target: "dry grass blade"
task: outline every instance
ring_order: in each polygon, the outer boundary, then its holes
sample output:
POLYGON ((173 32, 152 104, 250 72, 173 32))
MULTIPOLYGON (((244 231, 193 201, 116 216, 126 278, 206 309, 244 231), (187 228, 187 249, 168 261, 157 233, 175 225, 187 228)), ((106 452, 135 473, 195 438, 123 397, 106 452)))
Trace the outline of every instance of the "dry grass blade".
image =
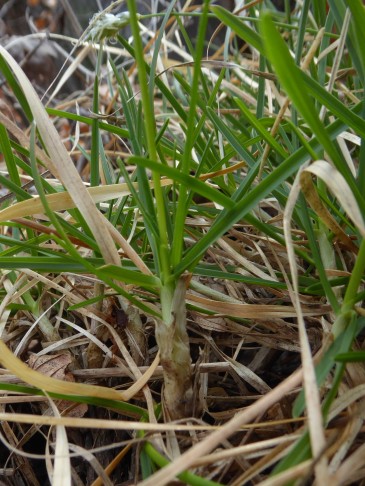
POLYGON ((124 401, 128 401, 143 388, 159 363, 159 356, 157 355, 153 363, 145 374, 134 384, 127 390, 122 392, 109 388, 93 385, 89 385, 63 381, 49 377, 31 369, 13 354, 4 343, 1 339, 0 342, 0 360, 1 364, 27 383, 46 391, 61 394, 70 395, 95 397, 113 400, 124 401))
POLYGON ((358 400, 365 397, 365 384, 360 384, 354 388, 347 391, 343 393, 340 397, 336 399, 332 406, 330 410, 329 417, 330 420, 337 416, 350 405, 358 400))
MULTIPOLYGON (((132 446, 132 444, 129 444, 123 448, 117 455, 110 464, 106 467, 105 472, 108 476, 112 473, 115 468, 125 456, 128 453, 132 446)), ((91 486, 102 486, 106 484, 104 482, 103 484, 103 479, 99 476, 92 484, 91 486)))
MULTIPOLYGON (((227 302, 216 301, 188 293, 187 298, 188 302, 198 304, 203 308, 207 310, 212 311, 220 315, 226 315, 234 317, 257 319, 260 320, 275 318, 281 318, 296 317, 296 311, 295 307, 281 305, 259 304, 243 304, 227 302)), ((328 311, 329 307, 325 305, 313 308, 307 307, 303 307, 303 315, 311 316, 322 315, 328 311)))
MULTIPOLYGON (((29 200, 22 201, 0 211, 0 221, 6 221, 21 217, 25 217, 43 213, 44 209, 39 196, 35 196, 29 200)), ((84 189, 88 195, 95 204, 119 198, 130 195, 130 190, 125 182, 120 184, 113 184, 105 186, 87 187, 83 185, 84 189)), ((50 208, 54 211, 61 211, 78 207, 75 201, 68 192, 63 192, 59 193, 45 195, 50 208)), ((167 186, 172 184, 171 179, 164 179, 160 181, 162 186, 167 186)), ((136 182, 133 187, 138 188, 138 184, 136 182)), ((151 188, 153 188, 153 183, 151 182, 151 188)))
POLYGON ((322 160, 318 160, 305 169, 306 171, 321 178, 338 200, 348 215, 354 223, 363 237, 365 236, 365 227, 363 217, 355 198, 351 190, 346 181, 339 171, 326 161, 322 160))
MULTIPOLYGON (((54 463, 53 472, 51 476, 53 486, 71 486, 71 465, 70 461, 69 452, 68 440, 66 430, 63 425, 57 425, 55 429, 55 446, 54 463)), ((51 399, 50 404, 53 412, 56 416, 60 417, 59 411, 51 399)))
MULTIPOLYGON (((257 451, 262 451, 266 448, 274 447, 280 444, 289 444, 299 438, 299 434, 293 434, 289 436, 277 437, 278 438, 264 440, 241 446, 238 446, 231 449, 221 451, 204 456, 198 459, 194 464, 195 467, 201 465, 217 462, 221 460, 228 459, 233 458, 231 457, 248 455, 257 451)), ((257 424, 252 424, 254 427, 257 424)))
POLYGON ((331 485, 338 486, 349 485, 361 480, 364 476, 365 452, 365 445, 363 444, 352 454, 346 459, 334 475, 330 477, 331 485))
POLYGON ((104 218, 95 206, 80 177, 56 129, 47 114, 38 96, 31 83, 19 65, 7 51, 0 45, 0 52, 16 76, 25 94, 31 109, 40 134, 50 156, 51 161, 48 167, 60 180, 87 222, 99 246, 101 252, 106 262, 119 265, 120 260, 109 232, 105 226, 104 218))
MULTIPOLYGON (((18 139, 22 146, 28 149, 30 148, 30 140, 28 136, 13 122, 0 112, 0 121, 6 128, 10 133, 18 139)), ((51 159, 47 156, 45 152, 37 146, 35 148, 35 156, 47 167, 51 167, 52 163, 51 159)))
MULTIPOLYGON (((362 484, 365 477, 364 434, 365 373, 363 363, 364 333, 363 287, 365 268, 364 180, 365 164, 361 146, 365 58, 362 51, 365 37, 352 10, 361 1, 296 2, 295 11, 288 12, 294 1, 245 2, 241 17, 230 0, 172 0, 119 0, 94 16, 80 39, 67 38, 58 24, 51 43, 75 44, 40 87, 12 48, 20 43, 15 39, 0 49, 0 66, 5 78, 0 85, 0 179, 5 186, 0 191, 0 470, 4 482, 34 486, 49 482, 57 486, 137 483, 146 486, 182 483, 197 486, 204 484, 283 486, 362 484), (42 102, 53 103, 48 115, 42 102), (277 3, 286 4, 286 12, 277 10, 277 3), (84 57, 92 51, 92 65, 84 57)), ((30 12, 67 6, 76 13, 84 1, 31 2, 30 12)), ((47 35, 38 32, 28 39, 45 44, 47 35)))
POLYGON ((335 235, 345 246, 355 253, 358 253, 358 248, 351 239, 346 234, 324 205, 321 200, 317 192, 309 171, 304 171, 301 173, 300 182, 301 188, 304 195, 312 208, 321 220, 335 235))
POLYGON ((104 471, 103 467, 100 463, 96 458, 94 454, 91 453, 87 450, 73 444, 70 444, 70 449, 76 453, 81 457, 86 460, 87 460, 90 465, 95 471, 98 476, 102 481, 103 486, 114 486, 110 479, 106 471, 104 471))
POLYGON ((180 457, 174 460, 171 464, 154 474, 149 478, 140 483, 143 486, 156 486, 154 485, 164 486, 174 479, 179 474, 193 465, 195 460, 215 449, 219 445, 226 439, 236 432, 241 426, 252 421, 266 411, 272 405, 282 398, 285 394, 290 392, 301 383, 302 377, 302 369, 291 375, 275 388, 259 399, 252 405, 240 412, 218 430, 212 433, 188 450, 180 457))
POLYGON ((317 481, 321 484, 329 484, 329 475, 327 458, 323 455, 326 445, 326 440, 324 430, 324 424, 322 414, 320 393, 318 389, 313 359, 299 296, 298 272, 291 232, 291 222, 295 204, 299 194, 300 178, 301 172, 300 170, 296 177, 285 207, 283 224, 292 280, 292 285, 287 282, 291 298, 296 309, 301 350, 303 373, 303 379, 308 417, 308 424, 313 457, 318 461, 315 465, 315 472, 317 481))
POLYGON ((76 69, 80 66, 84 59, 89 55, 92 50, 91 46, 88 44, 82 48, 82 49, 78 54, 75 59, 73 59, 71 63, 66 70, 59 81, 48 101, 48 105, 50 103, 61 89, 62 87, 72 75, 76 69))
POLYGON ((90 418, 59 417, 44 415, 21 414, 0 412, 0 420, 10 422, 17 422, 25 424, 33 424, 53 426, 61 425, 67 427, 84 428, 99 429, 144 431, 153 432, 180 431, 189 431, 198 430, 203 431, 220 429, 220 426, 199 425, 175 423, 166 424, 160 423, 149 423, 133 421, 90 418))
POLYGON ((284 486, 295 480, 300 480, 307 476, 311 472, 312 466, 312 462, 309 460, 302 462, 297 466, 291 468, 281 473, 267 479, 261 482, 260 481, 260 486, 284 486))

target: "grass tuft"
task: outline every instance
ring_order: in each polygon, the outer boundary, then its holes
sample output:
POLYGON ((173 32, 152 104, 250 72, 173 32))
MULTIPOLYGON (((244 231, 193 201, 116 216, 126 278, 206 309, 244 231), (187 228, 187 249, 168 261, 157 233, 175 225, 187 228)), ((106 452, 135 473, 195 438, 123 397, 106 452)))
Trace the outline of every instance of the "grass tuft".
POLYGON ((190 485, 299 484, 362 484, 365 478, 363 462, 364 340, 365 203, 364 188, 364 7, 360 0, 302 1, 278 11, 275 1, 253 1, 233 12, 216 3, 151 2, 152 12, 146 13, 137 1, 127 0, 124 13, 114 14, 120 0, 95 17, 69 54, 75 60, 49 88, 47 107, 24 71, 4 47, 0 46, 1 96, 8 109, 0 114, 1 195, 0 220, 0 396, 0 475, 10 476, 12 484, 40 485, 39 477, 52 484, 121 484, 133 482, 146 486, 170 484, 177 479, 190 485), (76 69, 90 73, 90 60, 96 61, 92 79, 83 79, 80 91, 62 100, 64 85, 76 69))

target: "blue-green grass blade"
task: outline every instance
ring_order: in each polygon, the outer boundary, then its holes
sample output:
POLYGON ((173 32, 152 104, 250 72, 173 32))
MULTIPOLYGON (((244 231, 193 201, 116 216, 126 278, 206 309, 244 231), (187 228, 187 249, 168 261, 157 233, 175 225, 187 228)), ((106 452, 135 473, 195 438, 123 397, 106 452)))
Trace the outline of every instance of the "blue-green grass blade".
MULTIPOLYGON (((335 339, 335 340, 316 367, 316 377, 318 386, 322 385, 333 368, 336 364, 336 356, 340 354, 348 352, 352 345, 354 337, 355 337, 358 324, 357 320, 354 314, 350 318, 350 323, 349 328, 335 339)), ((305 399, 303 389, 296 399, 293 406, 293 417, 297 417, 301 416, 305 408, 305 399)))
POLYGON ((18 201, 29 199, 32 197, 23 189, 16 183, 1 174, 0 175, 0 185, 3 187, 8 189, 10 193, 14 194, 16 197, 18 201))
MULTIPOLYGON (((343 363, 336 362, 338 354, 347 354, 347 350, 351 347, 353 340, 356 335, 364 326, 364 318, 356 319, 355 313, 352 313, 351 322, 347 331, 337 338, 316 367, 316 376, 319 387, 326 379, 331 370, 335 367, 335 371, 332 380, 332 385, 324 401, 322 408, 325 421, 331 405, 337 395, 343 373, 345 368, 343 363)), ((311 457, 309 438, 307 431, 298 441, 294 447, 280 463, 275 468, 273 474, 276 474, 290 468, 311 457)), ((304 393, 302 391, 297 398, 293 410, 293 416, 298 417, 303 413, 305 405, 304 393)))
POLYGON ((327 3, 322 0, 312 0, 313 10, 314 17, 317 23, 318 27, 319 28, 320 28, 325 25, 326 19, 326 4, 327 3))
MULTIPOLYGON (((18 270, 22 268, 28 268, 35 271, 43 273, 61 273, 65 272, 76 273, 81 273, 85 272, 85 265, 66 256, 65 254, 61 257, 33 256, 29 257, 23 256, 19 257, 11 256, 0 256, 0 265, 2 269, 18 270)), ((91 264, 93 260, 89 259, 85 259, 91 264)))
POLYGON ((146 452, 145 447, 143 447, 140 452, 139 461, 140 459, 140 464, 142 479, 146 479, 150 477, 154 472, 156 472, 157 468, 154 463, 146 452))
POLYGON ((349 352, 343 353, 339 353, 339 354, 335 356, 335 361, 347 363, 350 362, 361 362, 365 361, 365 351, 351 351, 349 352))
POLYGON ((161 318, 160 314, 157 310, 152 308, 137 298, 129 291, 119 285, 111 278, 110 278, 106 272, 101 272, 99 276, 98 268, 95 268, 93 273, 101 280, 112 289, 113 289, 120 295, 131 302, 132 305, 141 310, 144 314, 151 315, 156 317, 161 318))
MULTIPOLYGON (((88 264, 87 260, 82 257, 69 239, 68 235, 63 226, 54 212, 50 208, 47 200, 42 182, 43 181, 37 169, 37 163, 35 155, 35 146, 36 124, 33 122, 31 126, 30 147, 30 159, 32 172, 34 183, 46 214, 57 231, 59 236, 54 235, 53 237, 58 244, 66 250, 73 259, 83 264, 85 268, 92 272, 94 268, 88 264)), ((75 214, 79 213, 75 210, 75 214)))
POLYGON ((193 273, 200 276, 216 278, 222 280, 232 280, 245 283, 248 285, 252 285, 272 288, 285 289, 287 288, 287 285, 283 282, 262 279, 262 278, 246 276, 228 271, 223 271, 218 268, 214 266, 201 264, 196 266, 193 273))
MULTIPOLYGON (((196 244, 185 253, 181 262, 177 267, 175 271, 177 276, 188 269, 193 269, 206 250, 221 236, 227 231, 238 221, 243 218, 263 199, 273 190, 294 174, 304 162, 308 160, 308 154, 306 148, 301 147, 261 181, 261 182, 236 202, 233 208, 227 210, 221 213, 221 217, 211 228, 196 244)), ((336 120, 326 131, 330 139, 334 138, 343 131, 345 127, 340 120, 336 120)), ((314 138, 309 143, 312 149, 316 151, 320 146, 318 140, 314 138)), ((361 108, 358 104, 356 108, 361 108)))
POLYGON ((11 143, 10 143, 7 131, 3 125, 0 125, 0 148, 3 154, 6 164, 10 180, 15 184, 20 187, 21 183, 18 170, 12 150, 11 143))
POLYGON ((231 13, 227 10, 220 6, 211 6, 210 9, 220 21, 230 28, 231 28, 233 32, 255 49, 262 53, 263 51, 263 44, 260 35, 252 29, 246 25, 244 20, 240 17, 231 13))
MULTIPOLYGON (((0 253, 0 260, 6 257, 9 257, 25 251, 25 250, 34 251, 40 254, 58 257, 58 252, 45 247, 41 247, 40 245, 51 238, 49 235, 42 235, 32 238, 25 240, 19 240, 13 237, 5 236, 0 235, 0 244, 7 246, 8 248, 0 253)), ((12 226, 20 229, 17 223, 10 224, 7 222, 0 225, 12 226)))
MULTIPOLYGON (((192 151, 198 134, 200 133, 199 124, 203 127, 203 120, 197 121, 197 108, 200 96, 199 89, 199 83, 204 84, 204 78, 201 74, 200 70, 203 53, 206 32, 208 24, 208 18, 209 0, 204 0, 201 17, 200 16, 194 59, 194 69, 191 93, 190 98, 185 140, 185 145, 179 169, 184 175, 188 175, 191 169, 192 151)), ((184 241, 185 222, 189 201, 189 187, 183 184, 179 191, 179 197, 177 201, 171 256, 171 262, 173 266, 180 262, 183 249, 184 241)))
POLYGON ((149 288, 153 288, 158 289, 161 284, 160 280, 156 277, 151 275, 146 275, 141 273, 137 271, 130 270, 116 265, 108 264, 97 269, 99 277, 105 276, 109 278, 116 279, 126 284, 131 284, 143 287, 149 288))
POLYGON ((166 10, 165 14, 159 27, 159 32, 154 44, 152 59, 150 66, 149 78, 149 82, 150 98, 153 99, 154 84, 154 80, 156 75, 156 68, 159 54, 160 54, 161 43, 165 34, 165 28, 168 21, 170 17, 172 11, 176 3, 176 0, 171 0, 170 4, 166 10))
POLYGON ((295 56, 296 64, 299 65, 303 54, 304 37, 305 37, 308 14, 311 2, 311 0, 304 0, 301 10, 299 21, 298 31, 296 45, 296 49, 295 56))
POLYGON ((262 124, 261 121, 254 116, 241 99, 235 98, 234 100, 244 116, 252 126, 271 147, 275 151, 284 158, 287 156, 287 152, 283 148, 267 130, 262 124))
MULTIPOLYGON (((139 190, 138 195, 131 183, 131 178, 126 170, 122 161, 118 158, 117 161, 125 180, 137 205, 143 216, 146 226, 147 233, 155 258, 158 259, 158 251, 156 242, 159 240, 156 218, 156 213, 148 178, 145 170, 137 167, 137 170, 133 177, 138 181, 139 190)), ((118 70, 112 60, 111 63, 117 83, 122 103, 123 111, 130 136, 130 141, 135 155, 142 156, 144 150, 143 145, 143 138, 138 131, 138 125, 142 125, 141 120, 138 120, 139 116, 138 108, 132 94, 133 92, 128 77, 123 70, 123 79, 119 74, 118 70)))
POLYGON ((325 269, 323 263, 318 246, 317 238, 315 234, 315 230, 311 221, 308 209, 305 202, 304 196, 301 194, 299 199, 301 203, 299 206, 298 211, 303 228, 308 239, 312 258, 322 286, 322 288, 325 293, 327 298, 336 314, 340 312, 340 306, 337 298, 333 290, 325 269))
POLYGON ((328 4, 333 15, 339 31, 341 30, 347 6, 350 8, 353 17, 350 26, 346 43, 348 51, 351 57, 352 63, 360 76, 363 81, 364 79, 365 75, 364 68, 365 70, 364 59, 365 55, 363 45, 361 42, 364 34, 358 30, 363 31, 364 27, 361 22, 364 17, 364 15, 360 8, 364 9, 359 0, 358 1, 346 0, 328 0, 328 4), (359 16, 355 20, 354 15, 359 16))
MULTIPOLYGON (((71 120, 86 124, 91 126, 95 117, 97 117, 97 114, 92 114, 88 117, 69 112, 48 107, 46 111, 49 115, 57 117, 71 120)), ((107 123, 99 120, 99 129, 119 136, 122 138, 129 138, 130 136, 129 131, 115 124, 107 123)))
MULTIPOLYGON (((99 120, 96 116, 92 119, 91 130, 91 143, 90 166, 90 186, 98 186, 100 178, 99 169, 100 136, 99 127, 99 120)), ((99 78, 97 73, 94 80, 93 105, 93 113, 97 114, 99 110, 99 78)))
MULTIPOLYGON (((276 465, 271 475, 274 476, 308 459, 312 457, 309 437, 309 433, 305 432, 298 440, 287 455, 276 465)), ((293 486, 295 482, 288 482, 285 486, 293 486)))
POLYGON ((334 164, 344 177, 349 185, 360 207, 365 210, 365 205, 363 197, 360 193, 348 166, 344 161, 338 149, 337 144, 332 141, 328 136, 315 110, 314 104, 304 87, 301 80, 302 78, 296 65, 292 58, 284 41, 278 32, 269 14, 264 12, 261 21, 261 29, 267 55, 275 70, 288 95, 310 127, 316 137, 332 160, 334 164))
POLYGON ((5 78, 12 90, 17 101, 21 106, 29 122, 33 121, 33 115, 22 89, 21 89, 17 80, 13 74, 7 63, 4 59, 2 55, 0 55, 0 70, 3 74, 5 78))
MULTIPOLYGON (((323 412, 325 417, 337 393, 338 387, 340 383, 344 368, 343 363, 336 363, 337 356, 350 347, 353 341, 355 331, 357 326, 356 319, 353 319, 351 332, 346 332, 337 338, 316 367, 316 375, 318 386, 322 385, 335 365, 336 369, 332 383, 332 387, 327 397, 323 406, 323 412)), ((275 468, 272 475, 282 472, 298 464, 311 457, 311 451, 308 431, 304 433, 291 450, 278 464, 275 468)), ((304 391, 302 391, 298 396, 295 402, 293 410, 293 416, 298 417, 303 413, 305 405, 304 391)))
MULTIPOLYGON (((176 97, 164 83, 162 80, 155 76, 155 83, 157 87, 161 93, 171 105, 175 112, 178 114, 182 121, 186 122, 187 118, 187 114, 182 105, 178 101, 176 97)), ((118 40, 124 48, 128 51, 132 58, 135 58, 135 54, 134 50, 130 44, 121 36, 117 36, 118 40)), ((148 74, 150 71, 149 65, 146 62, 145 66, 148 74)))
POLYGON ((187 187, 197 193, 227 208, 233 208, 234 204, 231 199, 215 189, 209 186, 203 182, 172 167, 166 166, 142 157, 133 156, 129 158, 130 162, 143 167, 148 168, 174 180, 175 181, 187 187))
POLYGON ((117 162, 120 168, 125 181, 131 193, 133 200, 143 216, 147 231, 153 238, 149 238, 152 246, 154 240, 158 241, 158 230, 156 222, 155 217, 152 195, 149 197, 150 188, 147 180, 148 190, 146 187, 143 198, 144 177, 143 180, 138 180, 139 191, 137 192, 124 165, 123 161, 117 158, 117 162), (148 202, 151 196, 150 206, 148 202))
MULTIPOLYGON (((260 25, 262 36, 265 46, 265 51, 268 58, 275 69, 277 75, 288 95, 310 127, 324 148, 336 164, 344 172, 342 160, 338 152, 334 148, 333 142, 329 138, 324 130, 324 127, 315 111, 314 103, 303 86, 298 69, 288 50, 287 46, 276 28, 270 14, 263 12, 260 25)), ((347 176, 349 172, 345 172, 347 176)))
MULTIPOLYGON (((177 476, 183 483, 188 485, 195 486, 223 486, 222 484, 198 476, 188 471, 185 471, 177 476)), ((159 452, 156 449, 153 445, 148 442, 146 442, 144 446, 144 450, 155 464, 162 468, 170 464, 170 461, 159 452)))
POLYGON ((72 305, 68 307, 68 311, 71 311, 86 307, 92 305, 96 304, 107 298, 117 295, 116 293, 110 293, 108 294, 104 294, 88 299, 87 299, 76 304, 72 305))
MULTIPOLYGON (((344 349, 341 349, 340 354, 344 352, 348 352, 351 348, 355 339, 363 330, 365 326, 365 318, 362 316, 358 317, 354 311, 351 311, 344 316, 347 322, 344 341, 345 341, 344 349)), ((346 363, 336 362, 335 372, 332 379, 332 385, 328 392, 323 404, 323 409, 324 417, 327 419, 329 412, 333 402, 338 395, 338 391, 341 384, 346 367, 346 363)))
POLYGON ((360 136, 365 138, 365 121, 362 116, 356 114, 355 112, 345 105, 320 85, 319 82, 314 79, 306 73, 296 68, 298 73, 301 77, 309 94, 321 104, 327 107, 330 112, 344 122, 360 136))
POLYGON ((248 151, 244 147, 240 140, 221 119, 215 112, 214 110, 209 107, 206 108, 209 117, 216 127, 222 133, 229 143, 231 147, 235 150, 240 157, 251 166, 254 166, 256 162, 248 151))
POLYGON ((112 409, 131 417, 148 419, 148 413, 146 409, 126 402, 82 396, 67 395, 50 392, 45 393, 44 391, 29 386, 6 383, 0 383, 0 390, 30 395, 33 396, 42 396, 49 397, 61 400, 65 400, 76 403, 85 403, 91 405, 112 409))

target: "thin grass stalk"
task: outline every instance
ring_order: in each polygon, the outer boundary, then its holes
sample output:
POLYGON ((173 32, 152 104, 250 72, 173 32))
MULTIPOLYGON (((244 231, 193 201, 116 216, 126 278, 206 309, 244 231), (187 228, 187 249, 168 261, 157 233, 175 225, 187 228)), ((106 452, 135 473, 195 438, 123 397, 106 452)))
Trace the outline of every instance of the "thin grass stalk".
MULTIPOLYGON (((148 88, 149 83, 144 61, 142 40, 141 40, 135 1, 131 0, 126 0, 130 14, 130 24, 134 41, 135 52, 142 103, 144 115, 144 125, 147 143, 148 155, 151 160, 157 161, 158 157, 155 140, 156 138, 156 128, 153 107, 148 88)), ((163 283, 163 287, 171 286, 170 277, 169 247, 168 243, 167 224, 166 226, 167 217, 165 209, 163 193, 160 181, 160 177, 157 172, 153 172, 152 176, 154 184, 157 217, 159 230, 159 240, 160 246, 159 257, 161 268, 161 279, 163 283)), ((173 293, 171 288, 169 293, 173 293)))
POLYGON ((336 319, 333 325, 333 329, 332 331, 335 338, 348 327, 353 314, 353 308, 356 301, 357 293, 360 284, 363 278, 365 267, 365 240, 363 239, 360 246, 358 255, 357 256, 344 297, 339 316, 336 319))
MULTIPOLYGON (((163 190, 161 185, 159 172, 153 169, 152 174, 154 186, 157 222, 158 226, 158 239, 156 243, 161 284, 160 295, 162 319, 156 319, 156 339, 160 350, 164 376, 163 399, 164 412, 167 418, 176 419, 191 415, 193 411, 192 404, 192 391, 191 362, 189 340, 186 328, 186 305, 185 301, 186 283, 185 276, 176 283, 171 270, 171 251, 168 236, 168 222, 163 190)), ((136 3, 132 0, 127 0, 130 17, 130 24, 134 40, 135 55, 142 101, 143 113, 143 120, 147 144, 148 156, 150 160, 158 162, 158 154, 156 144, 156 127, 152 100, 150 96, 149 83, 153 82, 152 78, 148 81, 136 8, 136 3)))
MULTIPOLYGON (((205 34, 208 22, 208 15, 209 1, 205 0, 198 32, 197 45, 194 60, 194 69, 189 110, 187 124, 186 142, 181 164, 181 169, 184 174, 189 174, 192 157, 192 150, 194 145, 199 93, 200 66, 203 54, 205 34)), ((187 211, 188 191, 188 187, 182 185, 179 191, 179 199, 178 201, 172 251, 172 263, 175 265, 180 262, 183 248, 184 234, 184 224, 187 211)))

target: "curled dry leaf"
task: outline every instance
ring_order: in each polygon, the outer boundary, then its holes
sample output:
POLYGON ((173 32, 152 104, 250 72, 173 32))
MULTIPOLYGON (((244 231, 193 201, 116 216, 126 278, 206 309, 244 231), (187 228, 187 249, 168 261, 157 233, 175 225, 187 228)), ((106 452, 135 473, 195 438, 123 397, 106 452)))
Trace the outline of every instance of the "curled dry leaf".
POLYGON ((45 375, 61 380, 65 379, 66 370, 68 366, 72 363, 72 359, 69 353, 60 353, 59 354, 42 356, 32 355, 29 359, 29 367, 45 375))
POLYGON ((320 218, 322 221, 345 246, 347 248, 357 254, 359 249, 347 234, 343 230, 324 205, 318 194, 309 171, 304 170, 301 174, 300 179, 301 188, 304 195, 311 207, 320 218))
POLYGON ((363 217, 353 193, 342 174, 334 167, 325 160, 316 161, 306 168, 304 172, 308 172, 315 175, 323 180, 326 185, 338 200, 363 237, 365 236, 365 227, 363 217))

